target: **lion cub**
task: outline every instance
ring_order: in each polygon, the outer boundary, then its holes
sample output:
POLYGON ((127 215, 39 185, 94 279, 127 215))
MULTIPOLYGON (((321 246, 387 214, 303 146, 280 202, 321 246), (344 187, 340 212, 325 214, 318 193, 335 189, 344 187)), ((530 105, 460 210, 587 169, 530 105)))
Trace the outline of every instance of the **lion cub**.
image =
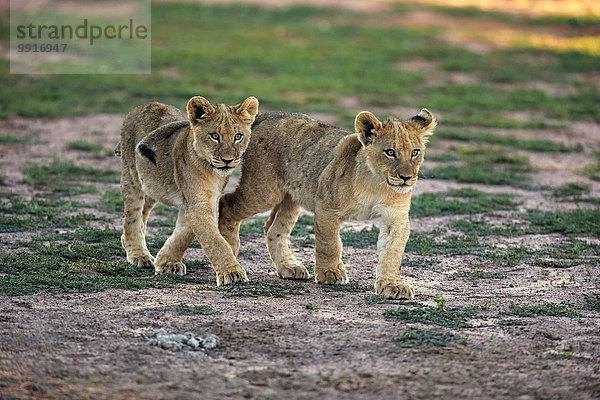
POLYGON ((181 262, 185 251, 196 237, 215 270, 218 285, 247 280, 245 271, 237 261, 230 246, 219 233, 217 223, 217 198, 227 182, 228 176, 239 163, 250 140, 252 124, 258 111, 258 100, 252 96, 234 107, 222 104, 211 105, 205 98, 198 96, 190 99, 187 105, 187 119, 177 108, 156 102, 140 106, 132 110, 124 120, 121 133, 121 141, 115 152, 122 160, 121 191, 124 203, 122 243, 129 262, 140 267, 154 264, 156 274, 168 272, 184 275, 187 267, 181 262), (155 258, 148 251, 145 241, 146 225, 150 211, 157 202, 180 208, 175 229, 155 258))
POLYGON ((400 274, 401 261, 410 231, 408 215, 412 193, 423 158, 427 139, 436 125, 435 117, 425 108, 419 114, 407 120, 390 119, 380 122, 372 113, 364 111, 358 114, 355 120, 356 134, 323 123, 301 114, 277 113, 260 113, 254 122, 252 137, 243 159, 241 180, 235 192, 222 196, 219 203, 219 229, 237 255, 240 246, 238 234, 240 221, 261 212, 273 209, 264 227, 269 252, 280 278, 305 279, 309 277, 307 269, 296 260, 288 248, 288 239, 302 206, 315 214, 315 282, 327 284, 344 284, 348 282, 345 267, 341 260, 342 243, 339 235, 341 222, 351 219, 365 220, 380 217, 381 223, 378 244, 379 261, 376 271, 375 292, 389 298, 414 299, 414 287, 401 281, 400 274))

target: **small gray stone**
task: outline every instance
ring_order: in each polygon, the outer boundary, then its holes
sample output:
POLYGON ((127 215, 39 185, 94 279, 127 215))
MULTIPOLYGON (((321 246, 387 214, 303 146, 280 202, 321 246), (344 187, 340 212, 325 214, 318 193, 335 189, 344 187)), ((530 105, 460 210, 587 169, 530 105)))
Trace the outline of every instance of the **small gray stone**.
POLYGON ((152 336, 155 337, 160 336, 158 335, 163 335, 163 336, 167 334, 165 330, 166 329, 161 328, 159 329, 158 330, 154 332, 152 336))
POLYGON ((205 349, 212 349, 218 347, 220 344, 220 340, 218 336, 214 335, 208 335, 207 337, 203 339, 202 344, 205 349))
POLYGON ((196 339, 192 337, 193 338, 188 339, 187 344, 189 346, 195 349, 199 347, 200 346, 200 342, 196 339))

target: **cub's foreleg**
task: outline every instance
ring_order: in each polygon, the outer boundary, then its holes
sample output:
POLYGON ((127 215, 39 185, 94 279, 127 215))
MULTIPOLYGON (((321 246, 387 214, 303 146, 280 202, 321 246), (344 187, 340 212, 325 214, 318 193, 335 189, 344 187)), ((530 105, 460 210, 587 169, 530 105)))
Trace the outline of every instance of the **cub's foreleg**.
POLYGON ((205 254, 210 261, 216 274, 217 286, 238 282, 248 282, 246 272, 238 262, 230 245, 219 232, 217 217, 217 187, 213 185, 198 191, 198 179, 192 172, 184 173, 186 166, 176 162, 176 178, 177 184, 182 194, 184 217, 200 244, 205 254))
POLYGON ((177 220, 175 230, 165 243, 157 255, 156 260, 154 264, 155 268, 155 274, 168 273, 174 273, 180 275, 186 275, 186 266, 182 261, 185 252, 193 242, 194 238, 194 231, 188 223, 185 217, 185 213, 180 210, 177 220))
POLYGON ((136 177, 132 176, 134 172, 123 166, 121 180, 121 191, 124 203, 124 211, 122 220, 123 228, 123 234, 121 238, 122 244, 127 254, 127 259, 130 263, 139 267, 148 267, 152 266, 154 259, 147 248, 145 240, 145 232, 146 228, 143 213, 145 201, 145 197, 140 184, 136 177))
POLYGON ((400 276, 401 263, 405 248, 410 232, 410 225, 407 211, 395 213, 393 217, 383 220, 381 226, 377 245, 379 256, 379 260, 376 272, 376 278, 375 289, 377 293, 387 298, 396 299, 413 299, 415 291, 411 285, 402 282, 400 276))
POLYGON ((315 223, 314 227, 315 233, 315 282, 325 284, 347 284, 348 280, 345 267, 341 260, 342 244, 339 234, 342 221, 332 212, 325 210, 318 210, 315 214, 315 223))

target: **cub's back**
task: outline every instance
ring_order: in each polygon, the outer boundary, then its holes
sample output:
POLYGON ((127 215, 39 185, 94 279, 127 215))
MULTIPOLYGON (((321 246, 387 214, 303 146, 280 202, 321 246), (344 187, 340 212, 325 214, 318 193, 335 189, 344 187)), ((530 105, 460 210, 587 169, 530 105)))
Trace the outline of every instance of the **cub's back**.
POLYGON ((303 114, 276 112, 267 112, 258 114, 253 125, 251 141, 244 157, 243 170, 242 174, 258 174, 258 178, 264 184, 271 184, 279 186, 292 195, 295 200, 304 203, 301 198, 308 196, 313 198, 316 193, 319 176, 335 155, 336 147, 340 140, 351 132, 323 123, 303 114))

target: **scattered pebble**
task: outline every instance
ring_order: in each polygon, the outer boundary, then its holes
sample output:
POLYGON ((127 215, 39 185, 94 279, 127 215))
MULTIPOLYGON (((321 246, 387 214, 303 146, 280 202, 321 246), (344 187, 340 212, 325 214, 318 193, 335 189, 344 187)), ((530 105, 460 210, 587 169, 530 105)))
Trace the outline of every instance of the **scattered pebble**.
POLYGON ((198 336, 191 332, 187 332, 184 334, 168 334, 165 329, 161 328, 154 332, 151 337, 147 338, 147 344, 159 347, 168 350, 176 352, 181 352, 186 355, 201 360, 207 357, 204 353, 197 353, 209 349, 213 349, 220 346, 220 340, 218 336, 212 334, 203 338, 198 336))

